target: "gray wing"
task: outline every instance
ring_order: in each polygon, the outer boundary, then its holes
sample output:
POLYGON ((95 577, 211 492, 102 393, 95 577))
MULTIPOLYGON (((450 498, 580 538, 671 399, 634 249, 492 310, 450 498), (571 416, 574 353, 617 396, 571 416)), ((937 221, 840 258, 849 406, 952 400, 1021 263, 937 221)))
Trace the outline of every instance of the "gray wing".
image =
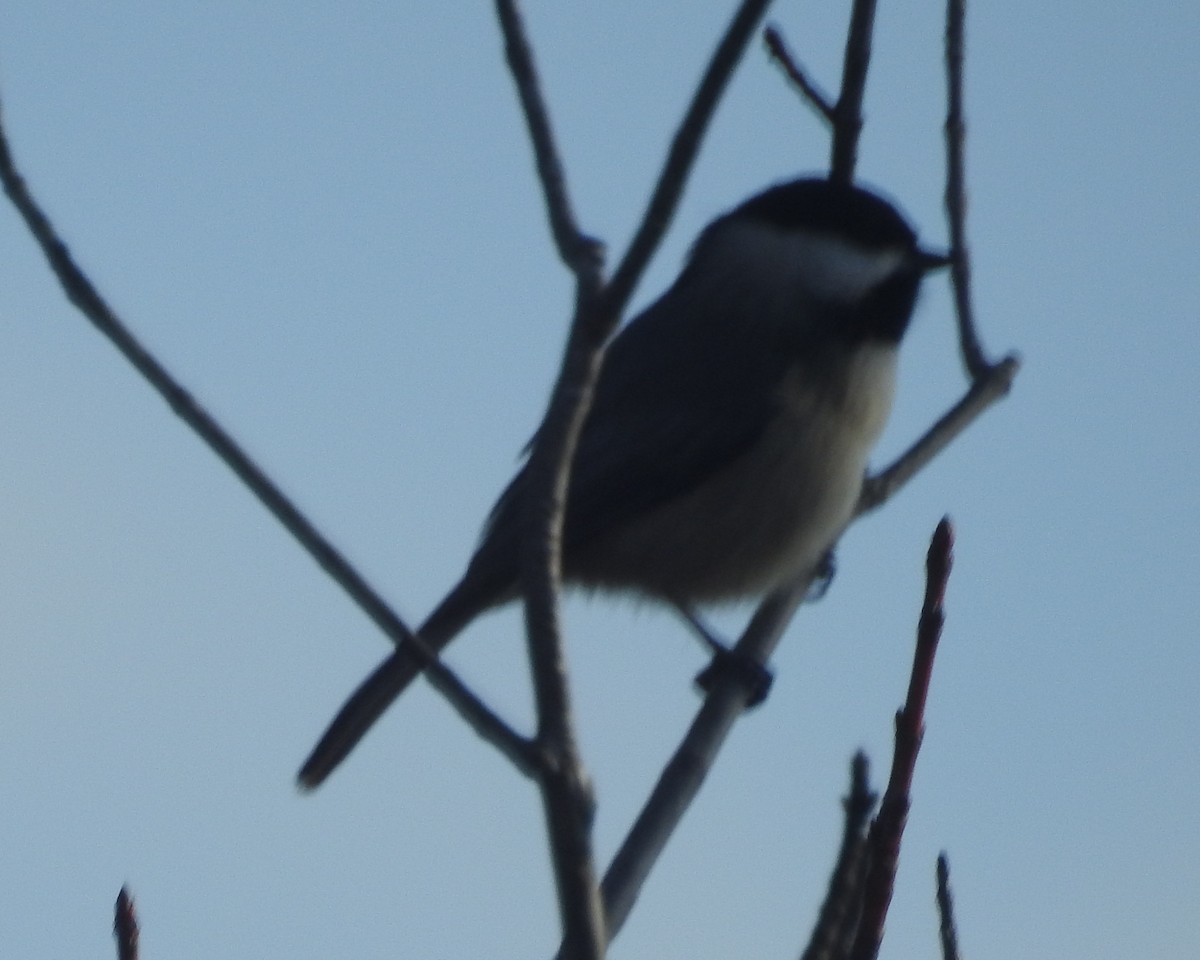
MULTIPOLYGON (((776 410, 775 387, 803 344, 785 342, 779 333, 745 312, 745 299, 738 301, 738 316, 721 299, 683 302, 679 283, 622 330, 609 347, 589 416, 580 435, 568 498, 563 544, 569 549, 689 491, 750 450, 766 428, 776 410)), ((492 569, 515 564, 526 470, 521 469, 493 508, 472 566, 492 569)))
MULTIPOLYGON (((696 317, 695 310, 675 312, 665 299, 633 323, 612 344, 598 384, 594 404, 579 440, 567 508, 565 540, 568 545, 585 542, 593 535, 687 493, 753 447, 775 412, 774 388, 779 372, 765 368, 759 350, 748 350, 744 337, 756 331, 739 328, 739 317, 696 317)), ((703 305, 706 310, 719 309, 719 305, 703 305)))

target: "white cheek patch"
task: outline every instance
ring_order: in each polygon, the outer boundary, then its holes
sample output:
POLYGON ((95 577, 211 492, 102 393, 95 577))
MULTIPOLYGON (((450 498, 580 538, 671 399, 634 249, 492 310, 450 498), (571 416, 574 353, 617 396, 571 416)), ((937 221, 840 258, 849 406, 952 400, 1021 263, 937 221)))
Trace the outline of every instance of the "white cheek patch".
POLYGON ((898 270, 904 262, 906 252, 900 248, 868 249, 839 238, 802 232, 793 232, 781 236, 779 240, 789 248, 790 258, 808 288, 822 299, 852 302, 858 300, 898 270))
POLYGON ((901 247, 875 249, 864 247, 838 237, 802 230, 786 230, 759 223, 737 223, 727 227, 725 255, 743 261, 750 272, 789 278, 819 300, 855 303, 903 266, 907 252, 901 247))

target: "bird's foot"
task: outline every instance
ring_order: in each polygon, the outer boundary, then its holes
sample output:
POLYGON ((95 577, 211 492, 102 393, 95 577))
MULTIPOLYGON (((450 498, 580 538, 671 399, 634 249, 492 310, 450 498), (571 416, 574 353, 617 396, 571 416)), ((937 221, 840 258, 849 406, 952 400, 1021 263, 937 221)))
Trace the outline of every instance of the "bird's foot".
POLYGON ((773 681, 773 674, 768 668, 757 660, 725 642, 690 608, 678 603, 675 608, 712 655, 712 661, 695 677, 696 686, 707 694, 715 687, 722 677, 733 675, 747 691, 746 707, 758 706, 766 699, 773 681))
POLYGON ((774 679, 772 671, 753 657, 737 650, 722 646, 715 651, 711 663, 697 675, 694 682, 700 690, 709 693, 726 677, 732 676, 747 691, 746 708, 758 706, 766 699, 774 679))
POLYGON ((835 552, 831 548, 822 557, 813 571, 813 578, 803 602, 815 602, 824 598, 831 586, 835 576, 837 566, 835 552))

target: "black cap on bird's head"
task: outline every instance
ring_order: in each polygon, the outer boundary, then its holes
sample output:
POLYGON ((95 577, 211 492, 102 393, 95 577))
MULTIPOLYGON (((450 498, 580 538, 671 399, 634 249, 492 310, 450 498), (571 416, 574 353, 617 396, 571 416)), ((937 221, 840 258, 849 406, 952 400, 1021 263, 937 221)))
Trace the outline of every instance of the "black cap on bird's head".
MULTIPOLYGON (((755 220, 785 230, 799 229, 829 235, 867 249, 903 248, 917 250, 917 234, 894 204, 877 193, 860 187, 823 178, 803 178, 775 185, 745 201, 726 216, 755 220)), ((935 269, 949 264, 946 255, 921 251, 924 269, 935 269)))
POLYGON ((755 256, 773 264, 774 273, 759 273, 759 277, 790 276, 810 299, 834 306, 844 318, 836 330, 854 340, 868 339, 898 342, 908 326, 922 276, 949 263, 947 256, 921 250, 916 233, 894 204, 876 192, 823 178, 804 178, 778 184, 755 195, 712 223, 707 234, 747 236, 745 228, 753 230, 755 256))
POLYGON ((893 204, 876 194, 855 186, 818 178, 805 178, 775 185, 747 200, 731 212, 730 216, 760 221, 784 230, 799 229, 828 234, 864 247, 908 247, 916 244, 915 232, 893 204))

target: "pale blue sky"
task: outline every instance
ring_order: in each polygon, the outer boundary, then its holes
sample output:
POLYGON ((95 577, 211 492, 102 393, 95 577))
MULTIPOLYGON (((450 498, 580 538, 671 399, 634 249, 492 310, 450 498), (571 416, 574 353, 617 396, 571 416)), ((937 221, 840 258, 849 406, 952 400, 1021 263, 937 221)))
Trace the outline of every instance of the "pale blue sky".
MULTIPOLYGON (((885 957, 935 956, 934 857, 949 850, 965 954, 975 959, 1194 957, 1200 949, 1200 793, 1195 384, 1200 227, 1197 189, 1200 8, 1186 3, 1020 2, 970 10, 968 92, 972 239, 982 337, 993 355, 1017 348, 1026 362, 1015 391, 886 509, 849 532, 828 599, 801 612, 777 656, 773 698, 741 724, 611 952, 614 958, 792 958, 809 929, 836 846, 848 758, 865 746, 882 780, 905 682, 928 534, 947 511, 958 524, 957 562, 885 957)), ((298 796, 293 772, 341 699, 385 651, 385 641, 64 300, 7 206, 0 229, 0 940, 11 957, 107 956, 112 899, 127 880, 139 901, 147 958, 521 957, 549 955, 556 925, 537 797, 424 686, 409 694, 322 792, 298 796)), ((561 345, 571 288, 549 245, 530 157, 489 4, 88 3, 10 4, 0 36, 0 93, 11 143, 29 182, 112 305, 408 617, 417 621, 459 574, 486 511, 538 419, 561 345)), ((731 4, 528 4, 527 13, 582 225, 619 251, 633 227, 677 119, 731 4)), ((600 796, 597 849, 606 861, 698 703, 688 684, 703 657, 670 615, 598 598, 567 605, 583 747, 600 796)), ((881 2, 860 174, 896 197, 930 243, 942 242, 941 5, 881 2)), ((754 44, 718 114, 673 230, 637 297, 642 304, 669 282, 698 228, 766 183, 824 166, 828 140, 754 44)), ((930 285, 905 350, 899 401, 876 462, 896 454, 963 390, 945 287, 930 285)), ((475 624, 450 659, 517 724, 530 716, 515 612, 475 624)), ((778 4, 772 14, 818 79, 835 86, 846 12, 839 4, 778 4)))

